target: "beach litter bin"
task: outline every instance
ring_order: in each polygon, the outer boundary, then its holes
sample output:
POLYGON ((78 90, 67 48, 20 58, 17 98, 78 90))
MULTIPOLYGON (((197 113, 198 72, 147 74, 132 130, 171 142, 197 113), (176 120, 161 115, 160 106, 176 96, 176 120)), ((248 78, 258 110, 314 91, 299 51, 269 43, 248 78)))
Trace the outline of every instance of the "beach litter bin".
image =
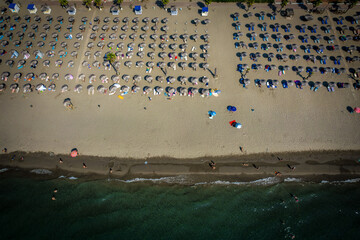
POLYGON ((30 14, 36 14, 37 13, 37 9, 35 5, 36 4, 28 4, 27 8, 30 14))

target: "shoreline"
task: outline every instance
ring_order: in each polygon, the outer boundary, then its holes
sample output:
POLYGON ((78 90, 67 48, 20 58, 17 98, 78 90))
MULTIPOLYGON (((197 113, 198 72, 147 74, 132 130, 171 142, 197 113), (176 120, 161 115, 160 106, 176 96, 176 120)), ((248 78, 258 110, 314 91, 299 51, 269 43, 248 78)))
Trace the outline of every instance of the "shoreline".
POLYGON ((201 182, 227 181, 232 182, 244 181, 249 182, 273 177, 276 181, 281 182, 285 179, 299 179, 314 182, 352 179, 360 177, 360 151, 319 151, 315 152, 271 153, 216 157, 207 157, 183 159, 178 159, 167 157, 140 159, 88 156, 82 155, 73 159, 68 155, 55 155, 51 153, 38 152, 34 153, 14 152, 0 155, 0 168, 9 168, 2 175, 7 172, 20 172, 31 177, 36 176, 67 177, 71 176, 87 180, 109 179, 128 180, 142 178, 149 180, 170 177, 175 183, 183 181, 189 184, 201 182), (50 175, 29 173, 34 169, 44 169, 52 171, 50 175), (213 170, 209 165, 210 161, 214 161, 217 169, 213 170), (59 158, 63 158, 63 163, 59 163, 59 158), (280 172, 281 175, 275 176, 275 172, 280 172), (88 168, 83 168, 83 162, 88 168), (294 171, 288 166, 295 167, 294 171), (24 160, 19 160, 23 156, 24 160), (109 172, 112 167, 112 173, 109 172), (11 160, 14 155, 15 159, 11 160))

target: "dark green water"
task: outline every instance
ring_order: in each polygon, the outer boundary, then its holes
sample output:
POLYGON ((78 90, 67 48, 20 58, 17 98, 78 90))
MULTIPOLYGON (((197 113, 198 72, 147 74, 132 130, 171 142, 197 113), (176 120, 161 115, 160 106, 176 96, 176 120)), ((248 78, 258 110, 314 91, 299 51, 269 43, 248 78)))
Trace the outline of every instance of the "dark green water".
POLYGON ((292 234, 298 239, 360 239, 360 183, 317 184, 305 183, 279 183, 268 185, 258 185, 254 184, 236 185, 213 184, 190 186, 175 184, 159 184, 146 182, 126 183, 114 180, 81 181, 64 179, 42 180, 29 178, 9 177, 0 174, 0 219, 1 239, 200 239, 291 239, 292 234), (55 201, 51 200, 54 188, 58 188, 55 201), (296 195, 299 199, 298 204, 289 193, 296 195))

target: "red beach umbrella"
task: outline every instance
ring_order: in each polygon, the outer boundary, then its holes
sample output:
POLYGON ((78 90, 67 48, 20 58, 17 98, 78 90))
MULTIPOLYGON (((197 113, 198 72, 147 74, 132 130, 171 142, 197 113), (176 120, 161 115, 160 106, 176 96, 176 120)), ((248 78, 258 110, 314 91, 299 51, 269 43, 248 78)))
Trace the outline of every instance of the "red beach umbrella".
POLYGON ((229 122, 230 126, 233 126, 236 122, 236 120, 232 120, 234 121, 229 122))
POLYGON ((355 107, 354 110, 356 113, 360 113, 360 107, 355 107))
POLYGON ((77 149, 73 149, 71 152, 71 157, 77 157, 78 153, 77 149))

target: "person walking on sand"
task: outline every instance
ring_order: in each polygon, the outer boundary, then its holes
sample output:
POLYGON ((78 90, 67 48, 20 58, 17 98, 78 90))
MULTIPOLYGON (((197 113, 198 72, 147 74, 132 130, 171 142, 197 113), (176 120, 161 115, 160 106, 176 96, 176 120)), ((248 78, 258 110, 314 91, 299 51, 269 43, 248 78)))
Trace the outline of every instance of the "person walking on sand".
POLYGON ((209 163, 209 166, 213 169, 211 170, 215 170, 217 168, 215 167, 216 163, 212 161, 209 163))
POLYGON ((86 169, 87 167, 85 163, 83 163, 83 168, 86 169))

